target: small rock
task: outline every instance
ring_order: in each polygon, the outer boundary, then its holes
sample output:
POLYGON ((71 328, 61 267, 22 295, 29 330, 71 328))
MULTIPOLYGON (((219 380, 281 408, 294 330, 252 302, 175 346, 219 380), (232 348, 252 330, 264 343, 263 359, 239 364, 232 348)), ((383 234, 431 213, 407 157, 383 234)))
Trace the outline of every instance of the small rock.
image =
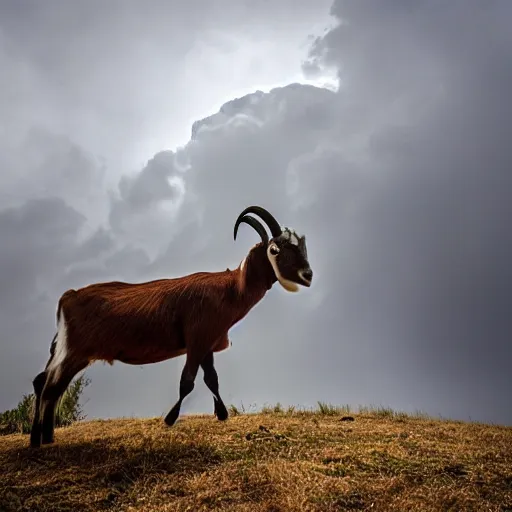
POLYGON ((355 421, 354 417, 352 416, 344 416, 339 420, 342 421, 355 421))

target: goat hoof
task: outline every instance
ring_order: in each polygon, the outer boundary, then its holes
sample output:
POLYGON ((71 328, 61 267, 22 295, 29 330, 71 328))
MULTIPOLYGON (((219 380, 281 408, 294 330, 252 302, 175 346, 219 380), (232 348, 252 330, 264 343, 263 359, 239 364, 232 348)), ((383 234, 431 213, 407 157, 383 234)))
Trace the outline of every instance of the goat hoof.
POLYGON ((43 445, 52 444, 54 443, 54 439, 53 437, 49 438, 44 438, 43 436, 42 443, 43 445))
POLYGON ((31 432, 30 439, 30 448, 39 448, 41 445, 41 436, 40 432, 36 431, 37 432, 31 432))
POLYGON ((229 415, 227 410, 224 404, 216 404, 215 411, 216 416, 219 421, 223 421, 227 420, 229 415))
POLYGON ((168 414, 165 418, 164 421, 168 426, 173 426, 177 420, 179 415, 179 409, 175 409, 173 408, 168 414))

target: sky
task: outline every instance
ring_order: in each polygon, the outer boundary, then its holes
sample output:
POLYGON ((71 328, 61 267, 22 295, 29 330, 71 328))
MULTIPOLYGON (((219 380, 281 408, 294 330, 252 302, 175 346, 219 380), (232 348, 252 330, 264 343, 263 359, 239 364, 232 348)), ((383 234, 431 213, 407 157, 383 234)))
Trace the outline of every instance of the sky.
MULTIPOLYGON (((313 408, 318 402, 385 407, 452 418, 512 425, 512 230, 512 143, 512 33, 509 29, 512 5, 508 0, 402 1, 306 0, 240 1, 122 1, 6 0, 0 3, 0 252, 0 411, 16 406, 48 359, 58 298, 66 289, 109 280, 134 282, 237 267, 259 236, 247 226, 232 239, 234 220, 247 205, 258 204, 271 210, 281 223, 306 235, 314 279, 312 287, 291 295, 277 285, 230 333, 232 348, 215 356, 223 401, 252 411, 270 403, 313 408)), ((183 358, 145 366, 95 363, 86 370, 85 412, 89 418, 164 416, 176 401, 183 358)), ((194 392, 183 402, 182 413, 213 413, 212 397, 199 374, 194 392)))

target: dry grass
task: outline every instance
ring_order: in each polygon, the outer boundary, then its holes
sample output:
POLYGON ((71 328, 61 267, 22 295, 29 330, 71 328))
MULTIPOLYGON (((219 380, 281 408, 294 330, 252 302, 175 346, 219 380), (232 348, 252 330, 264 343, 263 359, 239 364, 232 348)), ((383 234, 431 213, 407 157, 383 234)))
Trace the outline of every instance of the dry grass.
POLYGON ((345 411, 324 405, 318 413, 266 408, 266 414, 234 415, 224 424, 209 416, 185 416, 172 428, 166 428, 161 419, 100 421, 89 421, 56 430, 56 443, 36 451, 27 448, 28 435, 11 435, 0 438, 0 511, 174 511, 224 510, 237 512, 320 511, 348 510, 439 511, 512 511, 512 428, 410 417, 384 409, 353 414, 354 421, 340 421, 345 411))

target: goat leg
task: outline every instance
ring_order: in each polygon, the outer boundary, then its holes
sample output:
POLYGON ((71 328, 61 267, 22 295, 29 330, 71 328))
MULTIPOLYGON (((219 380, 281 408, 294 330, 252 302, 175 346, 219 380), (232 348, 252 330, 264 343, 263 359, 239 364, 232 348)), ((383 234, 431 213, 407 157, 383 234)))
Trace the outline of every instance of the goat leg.
POLYGON ((167 415, 164 420, 167 425, 170 426, 174 425, 179 416, 182 403, 186 396, 190 394, 194 388, 195 384, 195 380, 199 365, 192 362, 191 358, 187 357, 187 360, 181 374, 179 393, 180 394, 179 399, 167 415))
POLYGON ((207 386, 214 395, 214 412, 218 419, 218 420, 223 421, 227 420, 228 416, 228 411, 219 393, 219 386, 218 375, 214 366, 214 359, 213 352, 211 352, 202 360, 201 366, 204 372, 204 381, 207 386))

